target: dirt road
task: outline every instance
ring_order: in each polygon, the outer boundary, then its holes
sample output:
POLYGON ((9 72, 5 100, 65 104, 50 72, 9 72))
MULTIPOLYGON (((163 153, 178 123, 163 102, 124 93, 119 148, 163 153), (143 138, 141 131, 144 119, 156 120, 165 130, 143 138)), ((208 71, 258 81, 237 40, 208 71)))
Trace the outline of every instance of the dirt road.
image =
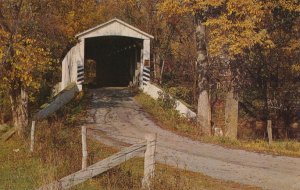
POLYGON ((182 137, 162 129, 156 125, 134 100, 129 90, 122 88, 104 88, 100 89, 92 90, 93 96, 89 110, 89 116, 87 119, 87 125, 93 130, 89 130, 89 134, 103 143, 118 147, 126 146, 142 141, 146 133, 157 133, 158 140, 156 161, 195 172, 199 172, 218 179, 227 180, 260 187, 271 190, 300 190, 300 158, 293 158, 267 155, 239 150, 234 150, 221 147, 216 145, 206 144, 182 137))

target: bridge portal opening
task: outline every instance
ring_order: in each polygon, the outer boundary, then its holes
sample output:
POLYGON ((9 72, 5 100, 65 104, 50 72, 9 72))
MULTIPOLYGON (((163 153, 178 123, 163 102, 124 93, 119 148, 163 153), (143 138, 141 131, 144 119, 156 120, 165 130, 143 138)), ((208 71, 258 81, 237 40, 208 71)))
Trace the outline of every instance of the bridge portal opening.
POLYGON ((137 38, 118 36, 103 36, 99 37, 85 38, 85 82, 91 85, 99 87, 123 87, 131 85, 136 85, 139 80, 140 67, 141 59, 141 51, 143 48, 143 40, 137 38))
POLYGON ((125 22, 115 18, 107 22, 94 27, 76 35, 78 42, 75 46, 72 47, 62 61, 62 80, 59 86, 61 91, 71 83, 76 83, 80 91, 83 84, 93 84, 97 87, 114 86, 127 86, 131 84, 143 88, 150 80, 150 40, 154 38, 154 37, 125 22))

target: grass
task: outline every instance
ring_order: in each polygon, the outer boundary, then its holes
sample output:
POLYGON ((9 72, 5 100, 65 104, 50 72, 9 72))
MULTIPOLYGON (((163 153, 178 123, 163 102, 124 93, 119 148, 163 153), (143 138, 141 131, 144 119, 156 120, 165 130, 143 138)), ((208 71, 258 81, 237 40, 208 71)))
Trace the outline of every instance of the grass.
POLYGON ((229 148, 240 149, 275 155, 280 155, 296 157, 300 157, 300 142, 294 141, 275 141, 270 146, 267 141, 261 140, 235 140, 224 137, 211 137, 203 136, 200 130, 195 121, 189 120, 180 116, 177 111, 170 109, 165 109, 156 101, 149 96, 143 93, 138 93, 135 97, 135 99, 152 117, 154 121, 163 128, 174 132, 180 135, 188 137, 195 140, 200 140, 198 141, 209 143, 221 145, 229 148))
POLYGON ((43 164, 41 164, 37 158, 32 157, 28 152, 23 143, 15 139, 11 139, 10 141, 4 144, 0 142, 0 164, 1 162, 0 169, 0 189, 32 189, 38 185, 38 181, 42 180, 40 176, 44 176, 46 174, 42 172, 43 164), (30 162, 27 161, 30 160, 30 162))
MULTIPOLYGON (((77 171, 81 169, 81 129, 74 126, 79 126, 84 114, 88 100, 88 97, 81 95, 59 113, 45 121, 37 123, 35 149, 34 153, 29 153, 29 139, 21 140, 15 137, 4 143, 0 143, 0 189, 10 190, 25 190, 34 189, 77 171)), ((215 189, 226 190, 241 189, 250 190, 259 188, 242 185, 236 183, 223 181, 214 179, 201 174, 185 171, 159 164, 156 164, 156 169, 155 178, 151 189, 165 190, 182 189, 215 189)), ((73 190, 120 189, 128 190, 141 189, 141 182, 143 175, 143 158, 135 158, 99 176, 74 187, 73 190)), ((90 139, 88 139, 89 165, 99 161, 119 151, 90 139)))
MULTIPOLYGON (((57 154, 56 158, 47 160, 46 162, 37 155, 39 154, 31 155, 28 151, 28 147, 18 140, 19 139, 13 138, 8 143, 0 145, 0 159, 1 163, 0 178, 0 189, 13 190, 25 190, 34 189, 73 172, 80 168, 80 162, 73 166, 70 166, 75 163, 69 159, 69 152, 62 155, 57 154), (18 153, 13 151, 19 149, 18 153), (62 161, 62 164, 57 163, 62 161)), ((252 187, 231 182, 226 182, 208 177, 201 174, 185 171, 159 164, 156 164, 156 174, 152 189, 165 190, 182 189, 229 190, 237 189, 250 190, 254 190, 259 188, 252 187)), ((76 186, 71 190, 87 190, 110 189, 134 190, 141 189, 141 182, 143 175, 143 158, 135 158, 93 179, 76 186)), ((90 164, 107 157, 117 151, 97 142, 91 140, 88 142, 89 148, 89 160, 90 164)), ((72 148, 77 152, 81 147, 77 146, 72 148)), ((69 140, 74 140, 74 136, 70 133, 69 140)), ((80 155, 77 155, 77 157, 73 157, 74 160, 80 160, 80 155)))
MULTIPOLYGON (((156 172, 150 189, 163 190, 193 190, 216 190, 214 189, 223 190, 232 190, 236 189, 251 190, 256 190, 260 188, 243 185, 231 182, 226 182, 219 180, 214 179, 201 174, 177 169, 164 165, 156 164, 156 172)), ((92 180, 90 180, 83 184, 77 186, 72 189, 75 190, 94 190, 97 186, 98 189, 131 190, 137 190, 141 189, 141 183, 143 175, 143 158, 135 158, 115 168, 92 180)))
MULTIPOLYGON (((60 135, 57 134, 56 129, 39 130, 44 134, 38 133, 37 136, 36 149, 34 154, 29 153, 29 146, 26 142, 15 137, 4 143, 0 143, 0 189, 14 190, 33 189, 49 183, 79 170, 81 166, 81 145, 80 128, 61 128, 57 125, 51 124, 58 128, 60 135)), ((116 152, 116 150, 107 147, 91 140, 88 140, 89 148, 89 164, 94 163, 116 152)))

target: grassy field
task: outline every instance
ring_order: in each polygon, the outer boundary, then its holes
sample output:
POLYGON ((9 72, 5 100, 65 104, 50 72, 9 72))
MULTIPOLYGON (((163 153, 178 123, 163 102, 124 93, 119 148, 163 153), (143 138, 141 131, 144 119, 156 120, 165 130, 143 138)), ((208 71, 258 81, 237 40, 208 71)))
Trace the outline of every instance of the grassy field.
POLYGON ((241 149, 275 155, 282 155, 296 157, 300 157, 300 142, 294 141, 276 141, 270 146, 266 141, 262 140, 235 140, 229 139, 225 137, 206 137, 201 134, 201 132, 195 122, 190 121, 187 119, 180 116, 177 111, 170 109, 164 109, 159 102, 151 98, 147 95, 143 93, 138 93, 135 97, 135 99, 152 117, 154 121, 163 128, 164 128, 180 135, 188 137, 197 140, 208 143, 217 144, 230 148, 241 149))
MULTIPOLYGON (((0 189, 11 190, 21 190, 34 189, 76 171, 80 169, 80 150, 81 146, 76 142, 81 139, 77 134, 74 139, 75 132, 80 133, 80 129, 71 129, 65 128, 67 136, 63 136, 63 140, 68 140, 70 145, 75 154, 70 151, 61 152, 71 147, 62 146, 58 148, 55 156, 53 150, 46 150, 49 148, 44 146, 44 151, 38 150, 35 154, 30 154, 28 150, 28 145, 14 138, 4 144, 0 143, 0 159, 1 163, 0 178, 0 189)), ((159 164, 156 164, 156 173, 152 189, 164 190, 185 189, 226 190, 242 189, 249 190, 259 189, 258 188, 242 185, 235 183, 218 180, 196 173, 185 171, 159 164)), ((143 175, 143 158, 135 158, 93 179, 72 188, 74 190, 87 190, 110 189, 141 189, 141 182, 143 175)), ((106 146, 92 140, 88 140, 89 158, 89 163, 91 164, 111 155, 118 150, 106 146)), ((54 143, 50 146, 60 146, 61 144, 54 143)))
MULTIPOLYGON (((37 123, 35 153, 29 153, 29 139, 21 140, 15 137, 4 143, 0 142, 0 190, 28 190, 36 188, 77 171, 81 169, 81 129, 75 126, 79 126, 85 113, 86 104, 88 100, 81 95, 77 100, 73 102, 54 116, 43 122, 37 123)), ((232 190, 241 189, 250 190, 259 188, 242 185, 236 183, 223 181, 214 179, 201 174, 185 171, 159 164, 156 164, 156 169, 154 181, 151 189, 166 190, 183 189, 228 190, 232 190)), ((141 189, 141 182, 143 175, 143 158, 135 158, 95 178, 73 188, 75 190, 118 189, 127 190, 141 189)), ((88 140, 89 164, 93 164, 119 151, 90 139, 88 140)))

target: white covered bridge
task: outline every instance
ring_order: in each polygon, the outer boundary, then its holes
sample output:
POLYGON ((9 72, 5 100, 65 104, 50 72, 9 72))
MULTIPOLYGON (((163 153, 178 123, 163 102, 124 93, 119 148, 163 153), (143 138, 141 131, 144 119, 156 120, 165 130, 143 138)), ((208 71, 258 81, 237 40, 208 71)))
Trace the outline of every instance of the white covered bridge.
POLYGON ((96 81, 99 86, 127 86, 130 84, 143 86, 143 81, 150 81, 149 65, 150 67, 150 40, 154 37, 118 19, 114 19, 110 21, 95 27, 76 35, 78 42, 68 53, 64 59, 62 65, 62 79, 60 88, 62 90, 71 83, 77 83, 80 89, 84 78, 84 68, 87 60, 93 60, 96 64, 96 81))
MULTIPOLYGON (((34 116, 35 120, 39 120, 44 118, 53 113, 70 101, 75 96, 77 92, 82 90, 85 73, 85 64, 89 64, 88 60, 92 60, 96 65, 95 69, 96 77, 95 81, 98 87, 126 87, 130 85, 138 86, 142 90, 156 100, 162 91, 162 89, 150 83, 150 40, 154 37, 118 19, 114 19, 110 21, 90 29, 77 35, 78 42, 67 54, 62 63, 62 80, 59 84, 59 95, 46 107, 41 110, 34 116)), ((196 114, 192 111, 182 102, 176 100, 176 109, 183 115, 187 117, 196 117, 196 114)))

